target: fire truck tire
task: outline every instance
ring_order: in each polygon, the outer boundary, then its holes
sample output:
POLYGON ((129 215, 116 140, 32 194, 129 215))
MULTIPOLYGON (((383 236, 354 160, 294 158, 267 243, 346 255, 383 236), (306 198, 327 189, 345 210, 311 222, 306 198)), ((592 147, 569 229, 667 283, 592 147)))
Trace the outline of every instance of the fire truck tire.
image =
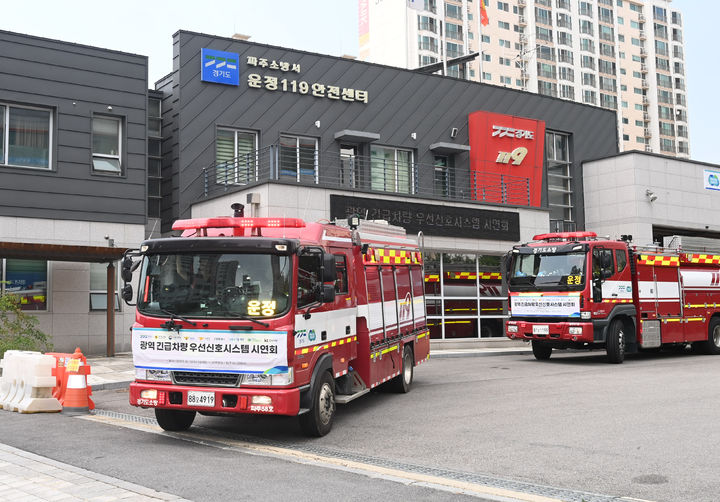
POLYGON ((716 355, 720 354, 720 318, 716 317, 711 318, 708 330, 708 340, 704 342, 703 349, 706 354, 716 355))
POLYGON ((546 360, 550 359, 552 351, 552 347, 545 345, 540 342, 533 340, 532 343, 532 349, 534 357, 538 360, 546 360))
POLYGON ((196 411, 178 410, 171 410, 159 408, 155 408, 155 414, 157 422, 163 430, 170 431, 183 431, 189 429, 193 422, 196 415, 196 411))
POLYGON ((329 372, 323 372, 314 388, 310 410, 299 416, 299 422, 302 430, 307 436, 320 437, 325 435, 331 430, 333 423, 336 409, 334 380, 332 376, 329 372))
POLYGON ((399 375, 390 381, 390 387, 393 392, 400 393, 406 393, 410 391, 413 378, 414 365, 413 362, 413 353, 410 346, 406 345, 403 350, 402 367, 399 375))
POLYGON ((624 362, 626 342, 625 325, 621 319, 614 319, 610 325, 608 330, 606 342, 607 362, 615 364, 619 364, 624 362))

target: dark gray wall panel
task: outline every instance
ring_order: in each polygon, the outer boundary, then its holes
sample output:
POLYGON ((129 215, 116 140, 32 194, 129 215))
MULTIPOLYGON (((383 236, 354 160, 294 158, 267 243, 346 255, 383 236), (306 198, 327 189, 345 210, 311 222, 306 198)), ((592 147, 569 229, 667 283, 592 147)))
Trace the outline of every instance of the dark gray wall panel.
MULTIPOLYGON (((378 144, 412 149, 418 162, 431 165, 433 157, 428 145, 441 141, 468 145, 468 114, 480 110, 544 120, 548 129, 572 134, 576 193, 574 203, 578 223, 582 226, 582 194, 577 191, 581 174, 580 164, 583 160, 617 153, 616 113, 610 111, 535 94, 435 75, 424 75, 405 70, 249 42, 181 31, 174 36, 174 72, 163 88, 172 107, 172 114, 165 110, 164 120, 172 125, 171 147, 163 150, 173 156, 166 160, 177 179, 164 185, 164 194, 173 196, 163 212, 165 229, 174 218, 188 216, 189 207, 201 196, 191 182, 214 161, 215 129, 220 125, 260 131, 260 148, 276 143, 283 132, 319 138, 321 154, 339 155, 339 144, 333 137, 335 132, 347 129, 380 133, 378 144), (368 90, 369 104, 351 103, 295 93, 250 88, 247 84, 248 73, 368 90), (238 53, 240 57, 240 85, 236 87, 202 82, 200 76, 200 51, 202 47, 238 53), (301 73, 275 71, 248 66, 247 55, 301 64, 301 73), (454 126, 460 133, 453 139, 448 136, 454 126), (411 138, 411 132, 417 133, 417 141, 411 138), (320 129, 313 124, 320 119, 320 129)), ((468 154, 456 155, 456 180, 468 180, 468 154)), ((422 186, 432 186, 432 171, 419 174, 422 186)))
POLYGON ((147 57, 36 37, 0 31, 0 102, 23 105, 49 107, 53 112, 52 169, 48 171, 0 166, 0 215, 142 224, 146 223, 146 147, 147 79, 147 57), (123 153, 124 175, 120 177, 92 175, 91 120, 94 114, 110 114, 121 118, 124 124, 123 153))

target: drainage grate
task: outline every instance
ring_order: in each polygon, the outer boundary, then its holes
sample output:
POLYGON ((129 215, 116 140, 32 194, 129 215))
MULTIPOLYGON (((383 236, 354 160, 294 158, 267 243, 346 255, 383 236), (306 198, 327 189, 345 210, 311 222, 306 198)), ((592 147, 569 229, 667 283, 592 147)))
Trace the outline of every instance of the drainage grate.
MULTIPOLYGON (((625 498, 557 488, 474 473, 438 468, 407 463, 361 454, 315 446, 307 443, 274 440, 228 432, 218 433, 211 429, 199 426, 193 426, 217 437, 217 442, 222 443, 223 438, 265 446, 297 450, 303 452, 336 459, 340 459, 417 474, 427 475, 485 486, 553 498, 568 502, 616 502, 629 500, 625 498)), ((138 416, 129 414, 103 410, 94 410, 96 415, 149 425, 158 425, 154 418, 138 416)))

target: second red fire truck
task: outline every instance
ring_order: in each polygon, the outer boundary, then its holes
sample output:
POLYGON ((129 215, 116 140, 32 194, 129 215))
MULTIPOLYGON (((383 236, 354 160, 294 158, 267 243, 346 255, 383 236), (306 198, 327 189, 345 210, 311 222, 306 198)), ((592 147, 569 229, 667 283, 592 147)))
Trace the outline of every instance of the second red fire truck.
MULTIPOLYGON (((137 252, 123 259, 123 280, 130 283, 134 267, 140 266, 136 321, 131 332, 136 379, 130 386, 130 405, 154 408, 158 422, 165 430, 184 430, 191 426, 197 412, 205 414, 257 414, 298 415, 304 432, 318 437, 331 431, 337 403, 345 403, 384 383, 399 392, 409 392, 414 366, 428 359, 430 343, 425 318, 422 259, 417 243, 407 237, 404 230, 387 224, 350 219, 349 225, 310 223, 294 218, 245 218, 235 204, 236 216, 180 220, 172 227, 183 236, 145 241, 137 252)), ((126 283, 122 294, 126 301, 133 299, 132 287, 126 283)))
POLYGON ((630 236, 622 240, 599 240, 594 232, 567 232, 537 235, 532 242, 515 246, 509 255, 507 266, 510 317, 506 324, 506 334, 510 339, 530 340, 536 359, 549 359, 553 349, 605 348, 610 363, 622 363, 626 354, 645 349, 657 349, 669 345, 680 346, 690 343, 695 348, 710 354, 720 354, 720 254, 656 248, 641 248, 629 245, 630 236))

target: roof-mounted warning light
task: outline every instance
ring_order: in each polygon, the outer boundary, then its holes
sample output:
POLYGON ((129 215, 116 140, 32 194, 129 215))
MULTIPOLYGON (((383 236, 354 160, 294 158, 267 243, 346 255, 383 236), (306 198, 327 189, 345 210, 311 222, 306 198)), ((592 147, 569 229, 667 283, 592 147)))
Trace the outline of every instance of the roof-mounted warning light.
POLYGON ((582 231, 580 232, 564 232, 540 234, 534 236, 533 241, 575 241, 583 239, 592 239, 597 238, 596 232, 582 231))
POLYGON ((207 230, 213 228, 228 228, 233 229, 233 236, 245 236, 245 229, 251 229, 251 236, 261 236, 261 228, 302 228, 306 226, 305 220, 297 218, 260 218, 228 217, 217 217, 215 218, 196 218, 176 221, 173 225, 172 230, 194 230, 201 236, 207 236, 207 230))

